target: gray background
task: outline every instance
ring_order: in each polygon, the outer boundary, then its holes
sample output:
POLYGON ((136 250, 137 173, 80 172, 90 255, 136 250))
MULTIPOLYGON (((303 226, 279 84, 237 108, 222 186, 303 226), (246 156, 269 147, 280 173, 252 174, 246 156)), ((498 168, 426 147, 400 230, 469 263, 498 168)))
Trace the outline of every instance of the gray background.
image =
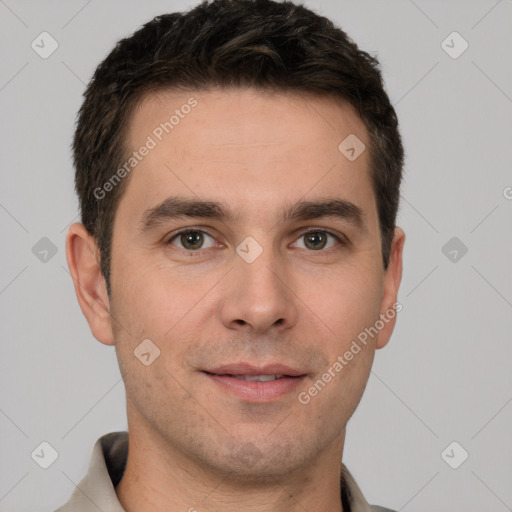
MULTIPOLYGON (((390 97, 399 115, 407 156, 399 224, 407 233, 404 274, 399 299, 403 306, 393 338, 386 348, 378 352, 364 398, 349 424, 344 459, 369 501, 402 511, 512 511, 512 343, 512 187, 512 1, 394 1, 311 0, 304 3, 339 24, 365 50, 378 53, 390 97), (470 44, 459 58, 450 57, 440 44, 455 30, 470 44), (454 236, 469 249, 452 262, 441 249, 454 236), (453 465, 465 449, 470 457, 455 470, 440 455, 455 440, 462 447, 448 452, 453 465)), ((182 10, 196 3, 192 1, 0 1, 1 74, 0 85, 1 132, 0 147, 2 181, 0 204, 3 255, 0 271, 0 303, 2 318, 0 425, 0 511, 53 510, 66 500, 86 471, 94 441, 105 432, 127 429, 124 390, 113 349, 94 340, 79 308, 67 268, 64 246, 66 229, 78 216, 69 146, 85 82, 115 43, 157 14, 182 10), (59 453, 58 459, 45 471, 30 456, 43 440, 49 442, 59 453), (43 30, 49 32, 60 47, 44 60, 30 46, 43 30), (57 254, 42 262, 31 248, 45 236, 56 246, 57 254)), ((461 48, 461 40, 447 39, 453 53, 461 48)))

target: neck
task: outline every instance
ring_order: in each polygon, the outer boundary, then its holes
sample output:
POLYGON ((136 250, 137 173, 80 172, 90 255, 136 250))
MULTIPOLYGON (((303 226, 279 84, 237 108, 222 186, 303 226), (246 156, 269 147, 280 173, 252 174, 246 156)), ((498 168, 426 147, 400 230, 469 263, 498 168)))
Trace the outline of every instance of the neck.
POLYGON ((126 469, 116 491, 119 500, 126 512, 172 512, 177 511, 200 512, 231 512, 243 510, 247 512, 288 512, 321 511, 344 512, 340 489, 341 459, 345 432, 331 445, 305 468, 299 468, 286 474, 253 477, 246 475, 242 477, 233 472, 220 474, 218 468, 212 468, 203 462, 192 460, 189 456, 152 433, 147 427, 139 429, 131 427, 129 431, 129 448, 126 469))

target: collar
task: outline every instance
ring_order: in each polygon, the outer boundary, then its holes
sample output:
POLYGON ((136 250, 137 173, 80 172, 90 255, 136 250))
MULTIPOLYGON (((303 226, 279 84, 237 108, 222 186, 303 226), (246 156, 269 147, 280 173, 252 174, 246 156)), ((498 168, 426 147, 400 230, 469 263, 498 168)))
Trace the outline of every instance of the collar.
MULTIPOLYGON (((99 510, 103 512, 126 512, 121 505, 116 495, 115 488, 122 478, 126 464, 128 452, 128 431, 119 431, 105 434, 96 441, 93 449, 87 474, 78 484, 67 502, 55 512, 91 512, 99 510)), ((384 509, 374 508, 369 505, 354 479, 344 464, 342 464, 341 481, 342 500, 345 512, 373 512, 384 509)))

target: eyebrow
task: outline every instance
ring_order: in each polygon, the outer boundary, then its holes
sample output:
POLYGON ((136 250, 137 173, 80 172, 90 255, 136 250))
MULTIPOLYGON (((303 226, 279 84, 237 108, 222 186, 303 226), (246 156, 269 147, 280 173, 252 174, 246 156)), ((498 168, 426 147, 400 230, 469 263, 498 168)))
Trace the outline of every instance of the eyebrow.
MULTIPOLYGON (((233 222, 239 220, 240 215, 235 213, 227 203, 172 196, 166 199, 156 206, 145 211, 142 216, 140 230, 146 232, 169 220, 180 220, 186 218, 205 218, 218 220, 224 222, 233 222)), ((367 230, 365 215, 360 207, 346 200, 334 198, 314 201, 301 201, 287 206, 281 211, 280 220, 285 222, 317 219, 327 217, 333 217, 348 222, 363 231, 367 230)))

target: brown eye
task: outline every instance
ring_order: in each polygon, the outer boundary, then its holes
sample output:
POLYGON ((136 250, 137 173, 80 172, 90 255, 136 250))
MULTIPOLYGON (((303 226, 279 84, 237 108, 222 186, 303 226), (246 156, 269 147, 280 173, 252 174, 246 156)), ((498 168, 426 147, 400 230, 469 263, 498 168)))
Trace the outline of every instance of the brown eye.
POLYGON ((315 250, 324 248, 327 242, 327 238, 326 233, 320 232, 310 232, 304 235, 305 243, 306 247, 315 250))
POLYGON ((336 242, 340 245, 345 245, 342 239, 334 234, 324 230, 310 230, 301 234, 298 240, 304 240, 304 248, 313 251, 320 251, 324 249, 329 249, 335 246, 336 242), (331 242, 328 240, 331 239, 331 242))
MULTIPOLYGON (((205 240, 205 236, 213 240, 213 238, 209 235, 203 231, 199 230, 190 230, 184 230, 178 233, 168 240, 168 244, 176 245, 173 243, 175 240, 180 243, 179 247, 185 250, 195 251, 209 247, 204 247, 205 240)), ((214 244, 210 245, 213 246, 214 244)))

